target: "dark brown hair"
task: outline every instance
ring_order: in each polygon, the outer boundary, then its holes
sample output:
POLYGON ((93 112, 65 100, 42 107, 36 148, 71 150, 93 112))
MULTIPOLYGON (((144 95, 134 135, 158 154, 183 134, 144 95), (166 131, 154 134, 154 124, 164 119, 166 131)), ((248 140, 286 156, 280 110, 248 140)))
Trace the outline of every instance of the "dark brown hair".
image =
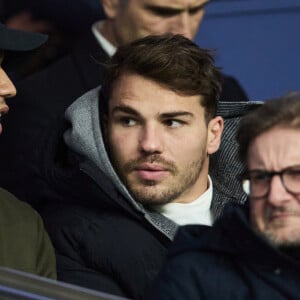
POLYGON ((169 88, 179 94, 188 96, 201 95, 203 96, 202 104, 206 111, 206 116, 207 122, 215 116, 222 85, 222 76, 218 68, 214 65, 214 61, 211 50, 202 49, 190 40, 180 35, 165 34, 160 36, 149 36, 135 41, 127 45, 119 47, 114 56, 110 59, 106 65, 106 70, 102 87, 100 94, 102 111, 107 115, 108 107, 108 103, 114 84, 120 76, 126 73, 134 73, 152 80, 169 88))
POLYGON ((247 164, 247 157, 249 146, 254 139, 261 134, 277 126, 281 126, 300 129, 300 92, 293 92, 279 98, 268 100, 261 106, 248 114, 242 119, 237 134, 237 140, 239 144, 239 153, 241 161, 247 164))

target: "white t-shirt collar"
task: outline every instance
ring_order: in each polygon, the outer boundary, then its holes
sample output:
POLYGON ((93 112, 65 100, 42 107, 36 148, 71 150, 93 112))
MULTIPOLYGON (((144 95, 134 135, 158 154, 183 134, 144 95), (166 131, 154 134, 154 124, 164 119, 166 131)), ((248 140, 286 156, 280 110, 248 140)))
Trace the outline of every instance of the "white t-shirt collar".
POLYGON ((170 203, 163 205, 155 207, 155 210, 159 212, 179 225, 198 224, 211 226, 214 220, 212 214, 211 210, 211 206, 213 191, 213 187, 212 182, 210 176, 208 176, 208 180, 209 184, 208 189, 199 197, 193 201, 189 203, 170 203))
POLYGON ((110 57, 114 55, 116 51, 116 47, 111 44, 101 33, 100 30, 103 25, 103 21, 104 23, 103 19, 102 21, 98 21, 92 25, 92 31, 96 39, 100 45, 104 50, 110 57))

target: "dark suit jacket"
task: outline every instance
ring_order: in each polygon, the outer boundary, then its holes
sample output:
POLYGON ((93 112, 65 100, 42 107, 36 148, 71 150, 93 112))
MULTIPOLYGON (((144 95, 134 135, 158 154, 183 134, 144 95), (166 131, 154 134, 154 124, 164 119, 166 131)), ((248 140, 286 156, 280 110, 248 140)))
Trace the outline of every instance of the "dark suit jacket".
MULTIPOLYGON (((0 185, 9 190, 21 199, 30 202, 31 186, 31 178, 27 175, 32 173, 28 168, 35 165, 31 154, 35 147, 39 147, 39 143, 40 137, 45 131, 55 120, 58 116, 62 115, 67 107, 77 98, 89 90, 101 84, 103 71, 103 66, 98 62, 103 62, 109 57, 99 45, 90 31, 79 42, 73 53, 67 56, 38 73, 24 80, 17 85, 18 95, 9 103, 11 109, 9 114, 3 119, 4 130, 0 140, 0 163, 1 167, 0 180, 0 185), (28 185, 28 189, 24 190, 17 182, 22 180, 23 186, 28 185)), ((232 77, 224 76, 224 82, 221 100, 228 101, 247 101, 247 97, 238 82, 232 77)))
POLYGON ((28 169, 29 164, 27 163, 31 158, 31 153, 35 147, 38 147, 41 134, 50 126, 57 116, 63 115, 65 110, 74 100, 87 91, 100 84, 102 79, 102 67, 97 61, 102 62, 108 58, 107 54, 99 47, 95 40, 93 35, 89 32, 78 44, 73 53, 63 58, 49 67, 17 84, 18 95, 12 100, 9 100, 10 112, 2 121, 4 129, 0 139, 0 162, 1 166, 0 182, 4 184, 2 186, 15 194, 21 199, 30 202, 30 189, 26 190, 18 186, 18 181, 27 182, 30 187, 31 182, 27 175, 32 173, 28 169))

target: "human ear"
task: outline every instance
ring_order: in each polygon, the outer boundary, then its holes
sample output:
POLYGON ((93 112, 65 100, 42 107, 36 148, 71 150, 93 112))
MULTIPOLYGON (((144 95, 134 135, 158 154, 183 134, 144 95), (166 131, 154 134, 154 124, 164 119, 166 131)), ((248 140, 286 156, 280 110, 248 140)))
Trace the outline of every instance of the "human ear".
POLYGON ((113 19, 117 17, 118 12, 121 0, 101 0, 102 6, 106 16, 109 19, 113 19))
POLYGON ((208 127, 207 146, 207 152, 209 155, 215 153, 219 148, 221 141, 221 136, 223 131, 224 123, 223 118, 219 116, 218 116, 214 118, 208 123, 208 127))

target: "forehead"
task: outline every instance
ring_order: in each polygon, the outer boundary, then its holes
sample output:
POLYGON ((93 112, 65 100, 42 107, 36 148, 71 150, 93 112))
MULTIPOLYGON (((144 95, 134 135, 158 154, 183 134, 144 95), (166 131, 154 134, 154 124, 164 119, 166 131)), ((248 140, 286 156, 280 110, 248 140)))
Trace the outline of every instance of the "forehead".
POLYGON ((172 8, 183 9, 192 7, 196 6, 209 2, 209 0, 161 0, 130 0, 128 1, 132 3, 130 4, 135 4, 145 6, 151 6, 168 7, 172 8))
POLYGON ((271 129, 263 133, 258 136, 251 142, 249 146, 248 157, 248 163, 250 168, 258 168, 259 166, 264 167, 268 169, 281 169, 293 165, 300 163, 300 129, 283 126, 278 126, 271 129))
POLYGON ((156 82, 136 74, 124 74, 113 84, 112 94, 109 103, 109 108, 110 110, 119 105, 126 105, 134 107, 138 110, 143 111, 149 111, 158 113, 167 110, 173 111, 178 110, 194 111, 203 113, 204 109, 200 103, 201 99, 201 95, 189 96, 181 95, 167 87, 156 82))

